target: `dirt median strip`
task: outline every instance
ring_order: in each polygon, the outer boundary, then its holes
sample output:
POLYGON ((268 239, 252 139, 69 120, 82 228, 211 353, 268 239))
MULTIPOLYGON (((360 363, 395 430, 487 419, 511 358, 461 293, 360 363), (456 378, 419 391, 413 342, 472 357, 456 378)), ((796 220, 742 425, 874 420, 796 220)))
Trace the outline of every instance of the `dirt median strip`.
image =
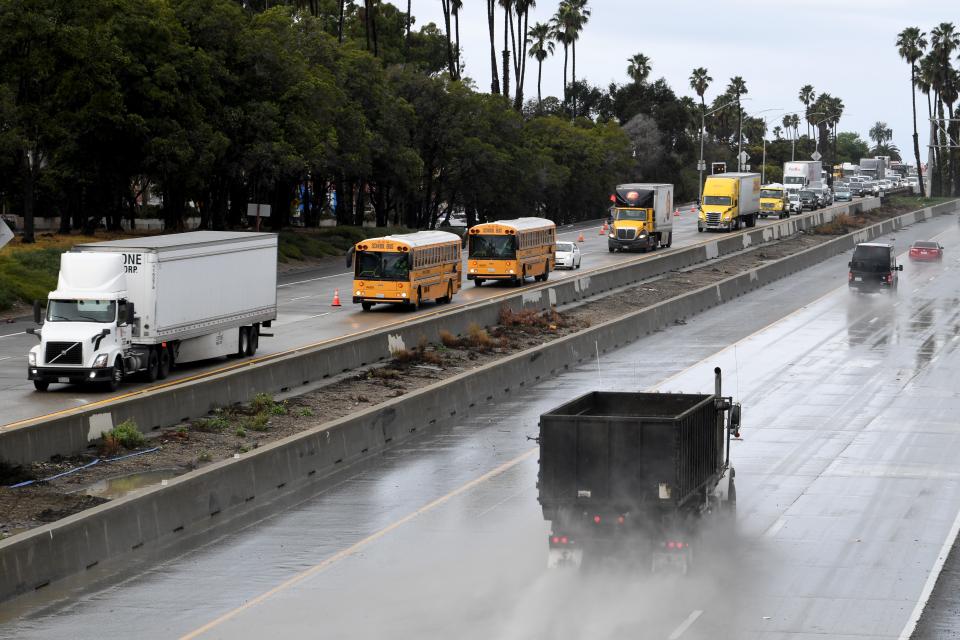
POLYGON ((848 232, 904 213, 914 208, 902 205, 887 207, 825 225, 821 232, 805 233, 781 241, 757 245, 745 251, 611 292, 560 312, 511 311, 503 307, 498 325, 487 330, 473 325, 464 336, 441 333, 438 341, 395 352, 392 361, 346 374, 313 391, 281 401, 263 394, 247 405, 220 409, 206 418, 162 429, 144 441, 123 439, 131 424, 105 438, 96 457, 84 456, 16 467, 0 467, 0 539, 59 519, 135 490, 305 431, 528 349, 700 288, 834 239, 838 233, 848 232), (158 447, 157 451, 111 461, 122 453, 158 447), (31 483, 15 489, 7 485, 31 483))

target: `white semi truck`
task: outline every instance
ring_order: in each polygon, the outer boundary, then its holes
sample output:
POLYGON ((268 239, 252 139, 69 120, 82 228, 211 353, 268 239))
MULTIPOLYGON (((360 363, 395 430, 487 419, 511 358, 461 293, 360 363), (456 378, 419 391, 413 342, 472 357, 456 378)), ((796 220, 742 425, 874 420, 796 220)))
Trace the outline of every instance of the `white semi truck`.
POLYGON ((823 170, 821 161, 792 161, 784 163, 783 182, 784 186, 792 193, 797 193, 803 189, 808 189, 819 190, 822 185, 822 174, 823 170))
POLYGON ((99 382, 114 390, 126 378, 137 374, 149 381, 166 378, 175 363, 185 363, 232 355, 243 357, 254 355, 258 347, 261 327, 268 327, 277 316, 276 293, 277 235, 265 233, 199 231, 79 245, 62 255, 57 289, 49 293, 45 315, 37 301, 34 306, 34 320, 41 328, 27 330, 41 341, 28 353, 28 377, 41 392, 54 382, 99 382))

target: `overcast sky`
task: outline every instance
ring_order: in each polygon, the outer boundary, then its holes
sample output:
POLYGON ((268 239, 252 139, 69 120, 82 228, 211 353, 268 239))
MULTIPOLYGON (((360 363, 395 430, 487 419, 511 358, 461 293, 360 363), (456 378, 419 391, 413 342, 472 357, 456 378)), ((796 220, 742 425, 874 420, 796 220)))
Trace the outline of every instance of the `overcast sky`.
MULTIPOLYGON (((783 114, 804 108, 797 98, 799 88, 806 83, 841 98, 846 106, 839 130, 858 132, 868 142, 867 131, 877 121, 884 121, 893 129, 894 141, 908 159, 913 160, 909 68, 896 54, 896 35, 906 26, 919 26, 925 33, 942 21, 960 22, 957 0, 848 0, 844 1, 808 0, 791 4, 736 0, 705 2, 701 0, 666 0, 658 3, 635 0, 591 0, 592 16, 578 44, 578 76, 602 87, 626 81, 627 58, 640 51, 652 59, 652 79, 664 77, 678 95, 694 95, 687 82, 692 68, 705 66, 714 80, 706 95, 708 102, 724 89, 731 76, 740 75, 745 79, 751 101, 745 104, 748 113, 777 108, 784 111, 761 114, 779 121, 783 114)), ((460 27, 467 73, 481 90, 489 91, 490 77, 485 1, 465 0, 460 27)), ((563 58, 562 49, 544 63, 543 95, 562 94, 563 58)), ((443 25, 440 0, 411 0, 419 25, 431 21, 443 25)), ((538 0, 530 21, 547 21, 556 10, 557 0, 538 0)), ((528 68, 525 96, 536 98, 536 68, 534 60, 528 68)), ((925 98, 918 93, 918 117, 927 113, 925 98)), ((498 13, 498 49, 502 48, 502 11, 498 13)), ((926 142, 921 129, 921 146, 926 142)))

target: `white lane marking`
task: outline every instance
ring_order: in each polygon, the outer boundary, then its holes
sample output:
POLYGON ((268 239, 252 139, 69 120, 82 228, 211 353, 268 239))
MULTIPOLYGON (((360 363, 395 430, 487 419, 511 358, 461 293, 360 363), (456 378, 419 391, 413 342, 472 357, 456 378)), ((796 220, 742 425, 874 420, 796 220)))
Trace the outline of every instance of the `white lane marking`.
POLYGON ((327 279, 331 278, 340 277, 344 275, 349 275, 353 272, 344 272, 342 273, 325 276, 318 277, 300 281, 282 284, 277 286, 278 289, 297 285, 312 282, 319 280, 327 279))
POLYGON ((875 317, 868 322, 869 324, 873 324, 875 322, 879 319, 879 317, 875 317))
POLYGON ((26 331, 16 333, 0 335, 0 339, 1 339, 18 336, 19 335, 26 335, 26 331))
POLYGON ((702 614, 703 610, 694 610, 687 618, 684 622, 673 631, 668 638, 668 640, 678 640, 702 614))
POLYGON ((333 312, 327 312, 319 314, 293 320, 289 322, 279 322, 275 323, 275 326, 284 326, 289 324, 293 324, 304 321, 317 318, 326 316, 331 314, 333 312))
POLYGON ((909 640, 914 632, 925 607, 931 595, 951 548, 960 532, 960 511, 956 517, 924 586, 920 596, 910 616, 899 637, 900 640, 909 640))
POLYGON ((317 297, 324 294, 311 294, 290 299, 288 302, 291 302, 305 299, 317 297))
POLYGON ((0 357, 0 361, 2 361, 12 359, 21 356, 9 356, 5 357, 0 357))
POLYGON ((772 538, 785 526, 787 522, 785 518, 781 515, 774 524, 769 527, 764 533, 763 536, 772 538))

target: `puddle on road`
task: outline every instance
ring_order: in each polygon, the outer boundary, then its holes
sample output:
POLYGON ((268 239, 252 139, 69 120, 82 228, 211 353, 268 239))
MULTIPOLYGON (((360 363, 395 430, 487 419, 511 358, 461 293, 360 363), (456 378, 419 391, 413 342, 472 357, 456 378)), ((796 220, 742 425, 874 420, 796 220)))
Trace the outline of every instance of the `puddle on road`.
POLYGON ((160 469, 101 480, 84 489, 83 492, 89 495, 112 500, 122 497, 137 490, 159 484, 164 480, 176 477, 179 472, 175 469, 160 469))

